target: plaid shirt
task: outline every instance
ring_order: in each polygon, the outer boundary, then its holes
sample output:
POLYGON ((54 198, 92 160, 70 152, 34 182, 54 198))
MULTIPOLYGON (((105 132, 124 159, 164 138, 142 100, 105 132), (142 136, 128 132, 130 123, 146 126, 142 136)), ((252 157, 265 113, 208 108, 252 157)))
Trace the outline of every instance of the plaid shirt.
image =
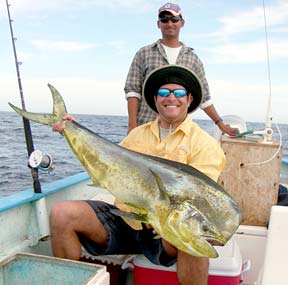
MULTIPOLYGON (((142 87, 147 75, 155 69, 163 65, 168 65, 169 63, 164 49, 160 39, 157 41, 150 45, 143 47, 139 50, 137 52, 130 67, 127 77, 124 90, 126 94, 126 100, 130 97, 137 97, 139 100, 139 106, 137 118, 138 125, 141 125, 155 119, 157 115, 154 111, 153 112, 142 98, 142 87)), ((202 82, 203 92, 203 100, 201 106, 202 109, 207 107, 212 104, 212 103, 209 91, 209 87, 206 79, 203 65, 201 61, 191 48, 182 43, 182 47, 179 53, 176 63, 177 64, 184 66, 193 70, 202 82)))

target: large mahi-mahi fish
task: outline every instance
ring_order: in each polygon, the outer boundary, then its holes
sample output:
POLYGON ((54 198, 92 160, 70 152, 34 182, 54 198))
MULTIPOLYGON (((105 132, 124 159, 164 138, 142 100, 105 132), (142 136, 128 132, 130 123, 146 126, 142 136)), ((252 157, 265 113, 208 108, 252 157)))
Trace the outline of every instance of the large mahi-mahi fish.
MULTIPOLYGON (((233 198, 211 179, 197 170, 190 166, 168 160, 140 154, 126 149, 110 142, 75 122, 67 121, 63 134, 75 154, 87 171, 94 182, 114 195, 117 199, 134 209, 136 213, 128 213, 123 215, 150 224, 160 236, 180 250, 195 256, 218 257, 217 252, 211 243, 224 245, 230 238, 238 227, 240 222, 241 216, 239 208, 233 198)), ((53 114, 42 114, 26 112, 9 103, 12 108, 20 115, 30 120, 52 126, 56 121, 61 121, 63 116, 67 113, 64 101, 59 93, 52 85, 48 84, 53 97, 53 114)))

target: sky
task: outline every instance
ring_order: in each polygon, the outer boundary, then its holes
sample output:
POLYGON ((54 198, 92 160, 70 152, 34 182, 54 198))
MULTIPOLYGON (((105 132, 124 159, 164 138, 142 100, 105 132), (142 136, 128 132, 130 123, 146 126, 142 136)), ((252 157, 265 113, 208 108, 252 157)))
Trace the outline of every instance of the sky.
MULTIPOLYGON (((47 84, 52 84, 63 96, 69 113, 76 114, 119 115, 127 116, 127 104, 123 88, 129 67, 136 52, 140 47, 150 44, 161 37, 157 24, 158 8, 167 2, 155 0, 148 1, 140 0, 60 0, 9 0, 17 53, 24 96, 27 110, 35 112, 52 112, 52 99, 47 84)), ((219 0, 204 0, 186 1, 177 1, 182 8, 185 24, 180 33, 180 40, 193 48, 203 62, 214 105, 220 115, 238 115, 246 121, 264 122, 267 114, 271 115, 275 123, 288 123, 288 85, 287 74, 288 52, 288 0, 264 0, 246 0, 237 1, 219 0)), ((7 101, 21 107, 18 84, 5 0, 0 2, 0 111, 11 111, 7 101)), ((197 110, 192 116, 197 119, 209 119, 202 110, 197 110)))

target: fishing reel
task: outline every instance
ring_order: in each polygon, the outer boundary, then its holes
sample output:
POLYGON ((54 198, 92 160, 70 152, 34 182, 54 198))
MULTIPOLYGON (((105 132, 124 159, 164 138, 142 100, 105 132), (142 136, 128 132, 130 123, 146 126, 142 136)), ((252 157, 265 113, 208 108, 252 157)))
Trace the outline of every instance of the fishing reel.
POLYGON ((29 158, 28 163, 29 167, 34 168, 36 168, 42 171, 48 172, 53 170, 54 168, 52 156, 48 154, 44 154, 39 150, 34 150, 31 154, 29 158))
POLYGON ((272 128, 268 127, 265 127, 265 129, 261 131, 254 131, 253 134, 260 135, 264 136, 263 137, 263 142, 266 143, 272 143, 273 132, 272 128))

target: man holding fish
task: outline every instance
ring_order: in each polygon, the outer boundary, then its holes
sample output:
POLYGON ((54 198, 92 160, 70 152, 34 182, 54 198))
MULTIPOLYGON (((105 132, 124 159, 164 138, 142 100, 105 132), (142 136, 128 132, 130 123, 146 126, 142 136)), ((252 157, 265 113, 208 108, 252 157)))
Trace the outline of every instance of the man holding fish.
MULTIPOLYGON (((119 207, 102 202, 101 201, 66 201, 55 204, 51 210, 51 234, 54 256, 77 260, 81 258, 81 244, 91 255, 118 254, 143 254, 153 263, 168 266, 177 263, 177 275, 181 285, 202 285, 207 284, 208 276, 208 258, 195 252, 195 256, 181 250, 162 238, 155 238, 155 231, 162 236, 154 226, 154 231, 147 223, 141 230, 134 222, 131 228, 126 221, 130 219, 120 217, 121 213, 118 209, 124 210, 120 202, 115 205, 119 207)), ((202 101, 202 88, 199 78, 190 70, 180 65, 166 65, 155 70, 147 77, 143 87, 143 95, 149 107, 159 115, 155 121, 134 128, 119 145, 134 151, 190 165, 216 181, 225 165, 225 155, 216 141, 191 120, 189 115, 199 107, 202 101)), ((65 115, 63 121, 53 125, 54 131, 63 132, 68 121, 73 120, 70 115, 65 115)), ((156 173, 151 171, 158 184, 160 190, 166 190, 156 173)), ((213 241, 221 245, 221 238, 213 241)), ((191 216, 200 214, 191 212, 191 216)), ((207 238, 208 242, 214 240, 212 239, 207 238)), ((165 195, 160 199, 166 199, 165 195)))

